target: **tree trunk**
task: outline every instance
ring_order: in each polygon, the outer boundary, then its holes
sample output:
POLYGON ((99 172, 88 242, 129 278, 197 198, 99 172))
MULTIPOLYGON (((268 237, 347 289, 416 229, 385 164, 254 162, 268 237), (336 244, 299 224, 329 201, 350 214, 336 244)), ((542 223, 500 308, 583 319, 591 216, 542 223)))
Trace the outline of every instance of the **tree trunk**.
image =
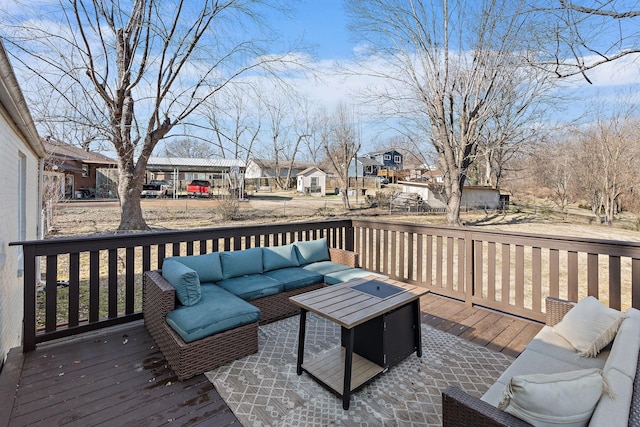
POLYGON ((456 186, 455 184, 450 186, 452 190, 450 194, 448 194, 447 206, 447 210, 446 217, 448 225, 457 226, 461 226, 460 216, 463 181, 463 179, 458 179, 458 183, 456 186))
POLYGON ((140 202, 141 198, 142 179, 145 175, 141 174, 134 174, 133 170, 123 170, 121 167, 119 179, 118 190, 120 200, 121 216, 120 223, 118 229, 119 232, 128 232, 134 230, 148 230, 149 228, 143 216, 140 202))

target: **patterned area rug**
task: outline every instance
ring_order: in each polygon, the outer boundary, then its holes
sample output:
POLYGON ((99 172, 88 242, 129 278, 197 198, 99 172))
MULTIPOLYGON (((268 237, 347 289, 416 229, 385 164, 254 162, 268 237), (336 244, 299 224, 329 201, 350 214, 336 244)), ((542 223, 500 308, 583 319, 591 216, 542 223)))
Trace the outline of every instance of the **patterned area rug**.
MULTIPOLYGON (((349 411, 343 411, 341 399, 318 384, 306 373, 296 375, 297 341, 299 320, 297 316, 259 328, 259 352, 219 368, 206 374, 226 402, 245 427, 256 426, 441 426, 441 390, 448 385, 454 385, 476 396, 482 395, 514 359, 498 353, 422 324, 423 354, 421 360, 413 354, 353 394, 349 411)), ((340 345, 340 327, 309 312, 307 319, 305 359, 340 345)))

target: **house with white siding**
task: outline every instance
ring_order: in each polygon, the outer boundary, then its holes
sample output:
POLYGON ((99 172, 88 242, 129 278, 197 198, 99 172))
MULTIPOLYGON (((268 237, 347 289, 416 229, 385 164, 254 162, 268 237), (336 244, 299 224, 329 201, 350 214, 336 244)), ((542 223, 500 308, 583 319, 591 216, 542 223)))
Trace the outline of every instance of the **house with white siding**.
POLYGON ((0 199, 2 203, 0 210, 0 366, 4 365, 9 349, 20 346, 23 320, 23 259, 21 246, 9 246, 9 242, 40 239, 41 183, 42 171, 46 154, 2 43, 0 41, 0 153, 0 183, 0 199))

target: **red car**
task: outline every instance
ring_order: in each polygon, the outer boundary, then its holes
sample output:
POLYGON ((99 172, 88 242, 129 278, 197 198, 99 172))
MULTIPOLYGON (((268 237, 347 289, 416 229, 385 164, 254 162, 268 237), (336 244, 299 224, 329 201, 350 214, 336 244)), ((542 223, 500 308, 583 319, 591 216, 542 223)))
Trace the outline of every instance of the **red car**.
POLYGON ((199 196, 210 197, 210 189, 211 185, 209 181, 203 180, 193 180, 187 187, 187 192, 188 196, 201 197, 199 196))

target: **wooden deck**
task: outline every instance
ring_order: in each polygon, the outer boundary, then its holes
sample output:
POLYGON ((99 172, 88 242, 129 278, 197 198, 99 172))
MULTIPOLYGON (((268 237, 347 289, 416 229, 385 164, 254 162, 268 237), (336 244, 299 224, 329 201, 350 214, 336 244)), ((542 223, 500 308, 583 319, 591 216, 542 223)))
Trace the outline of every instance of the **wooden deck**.
MULTIPOLYGON (((19 349, 12 349, 0 376, 0 426, 55 425, 86 426, 101 425, 138 426, 175 425, 240 426, 239 422, 203 374, 183 382, 178 382, 140 321, 130 324, 40 346, 34 351, 23 355, 19 349)), ((435 327, 511 356, 517 356, 541 328, 541 324, 475 307, 468 307, 459 302, 429 294, 420 299, 424 322, 435 327)))

